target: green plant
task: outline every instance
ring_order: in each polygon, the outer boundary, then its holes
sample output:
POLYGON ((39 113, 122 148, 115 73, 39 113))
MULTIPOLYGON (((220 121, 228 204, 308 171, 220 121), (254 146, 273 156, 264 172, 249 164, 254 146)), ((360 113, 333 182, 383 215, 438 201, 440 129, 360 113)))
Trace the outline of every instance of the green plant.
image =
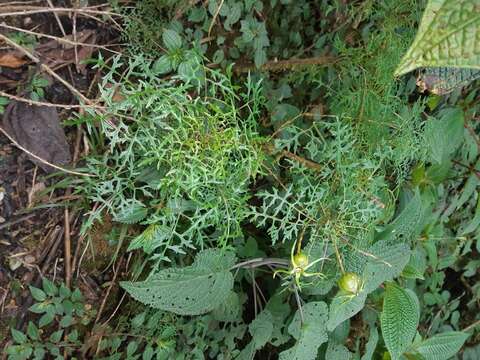
MULTIPOLYGON (((100 113, 90 112, 77 120, 86 124, 92 149, 85 166, 95 177, 79 181, 76 191, 98 205, 82 229, 87 235, 93 222, 110 216, 119 230, 118 249, 144 251, 131 280, 120 284, 135 299, 148 306, 146 313, 162 325, 149 324, 147 339, 141 339, 133 328, 136 317, 126 320, 127 335, 106 340, 103 349, 117 359, 125 350, 133 358, 144 349, 150 356, 188 358, 251 359, 271 351, 283 359, 379 358, 436 360, 453 357, 469 337, 470 325, 460 322, 460 302, 446 280, 448 270, 475 279, 478 260, 463 264, 459 254, 472 254, 480 222, 478 194, 478 139, 468 122, 474 118, 478 107, 475 90, 463 101, 458 90, 448 97, 421 96, 416 90, 414 76, 394 79, 399 57, 406 53, 421 12, 415 1, 367 1, 346 6, 321 2, 318 25, 310 18, 316 7, 310 2, 211 1, 187 7, 157 4, 167 15, 155 23, 144 10, 155 2, 140 3, 133 11, 126 37, 138 38, 134 25, 146 18, 140 31, 160 25, 155 46, 128 58, 116 57, 108 68, 101 58, 96 65, 106 71, 99 92, 107 111, 100 113), (293 56, 310 55, 318 58, 328 53, 336 60, 319 67, 310 59, 300 67, 293 56), (268 74, 268 58, 293 61, 268 74), (252 73, 245 75, 243 61, 252 73)), ((140 50, 151 38, 136 42, 131 48, 140 50)), ((476 283, 470 291, 480 298, 476 283)))
POLYGON ((72 291, 63 285, 57 286, 48 279, 42 278, 42 289, 30 286, 30 292, 35 302, 28 310, 33 313, 41 315, 37 322, 29 321, 26 333, 11 327, 12 338, 15 344, 7 347, 6 352, 10 360, 31 359, 45 359, 49 353, 54 359, 62 359, 66 356, 71 356, 82 343, 78 326, 87 325, 92 319, 93 311, 86 309, 82 295, 78 288, 72 291))

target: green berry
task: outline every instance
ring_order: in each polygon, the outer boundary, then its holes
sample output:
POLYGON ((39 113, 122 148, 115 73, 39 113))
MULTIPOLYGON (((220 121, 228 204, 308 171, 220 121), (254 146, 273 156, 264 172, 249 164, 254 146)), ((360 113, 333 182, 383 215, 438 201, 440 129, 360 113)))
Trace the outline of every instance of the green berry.
POLYGON ((295 266, 299 268, 304 269, 308 266, 309 261, 308 260, 308 256, 303 253, 299 253, 295 255, 293 259, 294 263, 294 267, 295 266))
POLYGON ((362 280, 361 280, 360 276, 355 273, 351 272, 347 272, 342 275, 338 282, 340 289, 350 294, 355 294, 355 295, 359 293, 361 289, 362 280))

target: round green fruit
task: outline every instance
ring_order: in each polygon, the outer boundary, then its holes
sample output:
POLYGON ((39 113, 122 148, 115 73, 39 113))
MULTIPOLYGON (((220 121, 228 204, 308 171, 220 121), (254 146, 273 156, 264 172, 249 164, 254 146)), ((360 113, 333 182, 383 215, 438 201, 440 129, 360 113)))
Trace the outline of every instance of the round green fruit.
POLYGON ((362 283, 360 276, 355 273, 351 272, 348 272, 343 274, 341 278, 339 279, 338 284, 341 290, 350 294, 357 294, 360 292, 362 283))

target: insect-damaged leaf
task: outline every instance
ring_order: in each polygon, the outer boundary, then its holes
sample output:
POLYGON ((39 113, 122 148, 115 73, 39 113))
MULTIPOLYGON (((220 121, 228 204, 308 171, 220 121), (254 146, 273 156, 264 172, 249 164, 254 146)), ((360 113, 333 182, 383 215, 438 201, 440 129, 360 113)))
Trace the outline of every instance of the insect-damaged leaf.
POLYGON ((289 333, 297 340, 296 344, 291 348, 280 353, 280 360, 313 360, 317 358, 317 354, 319 346, 328 340, 326 329, 326 322, 328 314, 328 310, 327 305, 323 302, 311 302, 306 304, 303 308, 304 323, 302 325, 300 313, 299 313, 298 309, 288 329, 289 333))
POLYGON ((209 312, 226 300, 233 286, 233 276, 229 270, 236 260, 234 254, 216 249, 210 249, 200 252, 196 257, 194 263, 190 266, 182 268, 171 268, 160 271, 143 282, 122 282, 121 286, 135 299, 145 304, 162 310, 169 311, 182 315, 195 315, 209 312))

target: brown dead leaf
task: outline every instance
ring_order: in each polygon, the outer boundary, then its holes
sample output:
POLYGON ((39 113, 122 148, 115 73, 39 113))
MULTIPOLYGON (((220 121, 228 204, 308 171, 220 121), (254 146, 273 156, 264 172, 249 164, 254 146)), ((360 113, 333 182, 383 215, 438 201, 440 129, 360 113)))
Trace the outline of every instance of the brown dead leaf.
POLYGON ((2 124, 7 133, 17 141, 22 146, 32 153, 44 160, 44 162, 42 162, 32 157, 31 160, 42 168, 45 172, 51 172, 55 170, 45 162, 60 166, 68 164, 71 160, 70 149, 63 129, 61 126, 56 108, 32 105, 16 101, 11 101, 7 106, 4 114, 2 124))
MULTIPOLYGON (((71 64, 75 64, 78 71, 83 73, 85 71, 86 65, 80 63, 83 61, 91 57, 92 53, 96 50, 95 47, 78 45, 76 46, 77 56, 75 56, 75 45, 57 41, 58 40, 52 40, 39 45, 35 49, 42 61, 49 67, 54 68, 71 64)), ((76 34, 75 42, 87 44, 95 44, 96 40, 96 33, 92 30, 84 30, 76 34)), ((64 36, 63 39, 74 42, 73 35, 64 36)))
POLYGON ((21 55, 16 53, 17 52, 10 52, 6 53, 0 54, 0 67, 5 67, 14 69, 22 66, 27 63, 27 59, 26 61, 21 55))

